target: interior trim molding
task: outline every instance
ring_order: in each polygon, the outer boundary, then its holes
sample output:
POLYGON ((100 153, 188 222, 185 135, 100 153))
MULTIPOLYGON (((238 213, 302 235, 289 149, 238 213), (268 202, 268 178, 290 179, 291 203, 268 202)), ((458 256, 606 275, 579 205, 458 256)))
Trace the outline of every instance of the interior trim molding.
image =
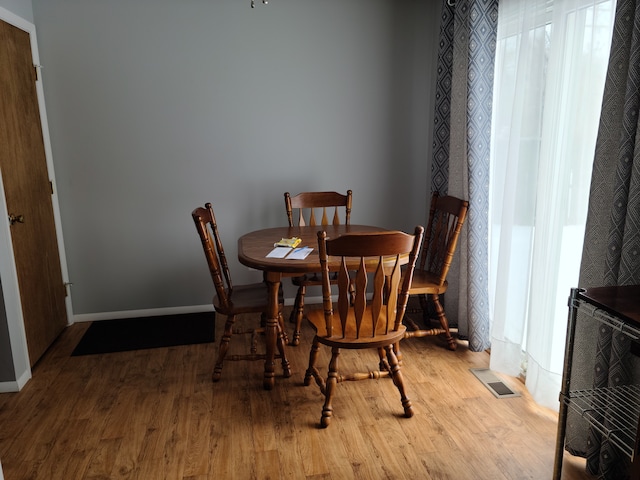
MULTIPOLYGON (((210 303, 205 305, 171 307, 133 310, 117 311, 92 313, 84 314, 74 314, 74 323, 120 319, 170 315, 205 312, 209 311, 213 312, 213 307, 210 303)), ((305 303, 310 304, 322 303, 322 297, 318 296, 316 297, 309 297, 305 299, 305 303)), ((294 304, 294 298, 286 298, 285 305, 289 306, 294 304)))
POLYGON ((155 316, 174 315, 181 314, 205 312, 209 311, 214 312, 213 307, 210 303, 206 305, 171 307, 133 310, 103 312, 84 314, 78 314, 74 315, 74 322, 85 322, 109 320, 155 316))
POLYGON ((12 393, 19 392, 26 384, 31 377, 31 371, 29 370, 28 372, 24 372, 18 380, 12 381, 0 382, 0 393, 12 393))

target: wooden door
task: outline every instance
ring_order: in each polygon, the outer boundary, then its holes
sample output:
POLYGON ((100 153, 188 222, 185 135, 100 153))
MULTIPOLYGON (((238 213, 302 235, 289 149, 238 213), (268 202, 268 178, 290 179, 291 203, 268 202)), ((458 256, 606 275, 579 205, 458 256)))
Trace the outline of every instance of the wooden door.
POLYGON ((36 71, 33 63, 29 33, 0 20, 0 164, 7 208, 10 215, 11 234, 30 362, 32 367, 67 325, 65 302, 66 291, 62 275, 52 204, 52 185, 48 174, 36 87, 36 71))

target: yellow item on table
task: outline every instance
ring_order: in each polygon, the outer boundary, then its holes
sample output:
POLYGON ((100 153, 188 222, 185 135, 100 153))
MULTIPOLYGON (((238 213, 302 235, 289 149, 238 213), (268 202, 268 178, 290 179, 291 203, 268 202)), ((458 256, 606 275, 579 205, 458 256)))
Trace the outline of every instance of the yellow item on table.
POLYGON ((279 241, 275 243, 274 242, 274 247, 287 247, 294 248, 300 244, 302 240, 300 238, 296 237, 293 237, 289 238, 283 238, 279 241))

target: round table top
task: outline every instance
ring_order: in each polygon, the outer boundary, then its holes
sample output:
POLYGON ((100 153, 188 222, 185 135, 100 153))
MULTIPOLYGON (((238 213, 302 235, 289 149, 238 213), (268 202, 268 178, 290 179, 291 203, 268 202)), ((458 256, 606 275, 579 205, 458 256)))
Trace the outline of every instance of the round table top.
POLYGON ((387 229, 372 226, 358 225, 324 225, 326 226, 280 227, 268 228, 250 232, 240 237, 238 241, 238 258, 243 265, 260 270, 294 274, 300 274, 318 271, 320 267, 318 252, 318 240, 317 233, 323 230, 327 232, 327 238, 333 238, 347 233, 387 231, 387 229), (291 238, 298 237, 303 241, 297 247, 311 247, 315 249, 304 259, 271 258, 266 256, 274 249, 274 244, 283 238, 291 238))

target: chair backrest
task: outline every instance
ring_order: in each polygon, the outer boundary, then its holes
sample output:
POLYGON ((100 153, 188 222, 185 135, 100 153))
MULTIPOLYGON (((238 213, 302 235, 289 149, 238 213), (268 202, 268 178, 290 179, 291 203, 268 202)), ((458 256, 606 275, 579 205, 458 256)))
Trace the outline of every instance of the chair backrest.
POLYGON ((374 332, 374 337, 398 330, 404 315, 413 274, 424 231, 423 226, 417 226, 413 235, 397 231, 346 234, 333 239, 327 239, 324 231, 318 232, 319 257, 321 265, 323 301, 327 337, 335 336, 358 339, 362 330, 374 332), (328 261, 329 256, 340 258, 340 266, 337 273, 338 296, 335 310, 340 319, 340 332, 333 332, 334 305, 332 300, 331 277, 328 261))
POLYGON ((441 196, 435 191, 432 195, 428 221, 418 267, 421 270, 431 273, 438 280, 440 285, 444 285, 454 254, 460 233, 468 211, 469 202, 452 196, 441 196))
POLYGON ((332 224, 337 225, 341 224, 339 212, 344 208, 344 217, 343 224, 350 224, 350 220, 352 200, 352 191, 349 189, 345 195, 335 192, 306 192, 300 193, 292 197, 289 192, 284 193, 285 203, 289 226, 293 226, 298 225, 303 226, 328 225, 330 214, 332 217, 332 224), (320 215, 320 222, 319 224, 317 218, 320 215))
POLYGON ((216 294, 221 305, 225 307, 229 306, 229 293, 233 288, 227 261, 220 238, 215 217, 211 203, 206 203, 204 207, 200 207, 193 210, 192 215, 197 231, 201 240, 204 252, 215 288, 216 294))

